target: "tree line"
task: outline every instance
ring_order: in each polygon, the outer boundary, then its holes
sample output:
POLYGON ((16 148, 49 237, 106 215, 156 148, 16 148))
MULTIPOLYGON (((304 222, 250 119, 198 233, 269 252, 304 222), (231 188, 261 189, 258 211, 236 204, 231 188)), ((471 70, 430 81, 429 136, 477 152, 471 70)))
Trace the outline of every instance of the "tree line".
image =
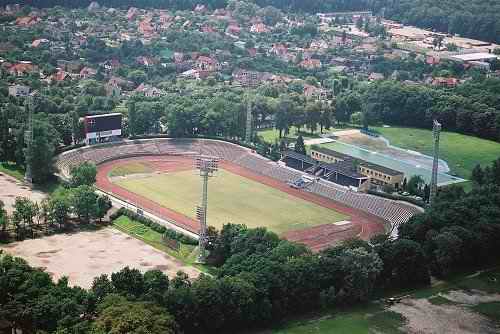
POLYGON ((88 224, 96 219, 100 221, 111 207, 111 200, 106 196, 97 195, 93 186, 96 178, 96 165, 85 163, 71 170, 71 178, 69 182, 39 203, 24 197, 16 197, 12 214, 8 215, 4 207, 4 203, 0 200, 0 241, 21 240, 59 231, 66 231, 79 224, 88 224))
POLYGON ((500 141, 500 103, 499 98, 500 80, 495 78, 472 80, 452 89, 447 89, 417 85, 409 85, 395 81, 384 81, 368 85, 358 90, 345 92, 337 97, 335 115, 338 121, 347 121, 352 114, 359 112, 365 114, 367 124, 381 123, 411 127, 428 128, 433 119, 438 119, 445 129, 496 141, 500 141))

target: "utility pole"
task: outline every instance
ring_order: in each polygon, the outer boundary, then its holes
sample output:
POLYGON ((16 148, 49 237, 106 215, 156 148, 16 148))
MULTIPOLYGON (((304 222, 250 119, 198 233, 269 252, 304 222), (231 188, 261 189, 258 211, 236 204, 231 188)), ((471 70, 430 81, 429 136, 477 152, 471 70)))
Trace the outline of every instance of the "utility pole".
POLYGON ((199 237, 199 250, 198 263, 205 263, 207 254, 206 253, 206 247, 208 242, 207 229, 207 219, 208 197, 208 178, 213 177, 218 168, 218 160, 211 157, 207 157, 201 156, 196 159, 196 166, 202 179, 202 188, 201 205, 196 207, 196 213, 198 220, 200 224, 199 237))
POLYGON ((27 104, 26 106, 28 110, 28 129, 25 133, 25 139, 27 146, 25 156, 26 164, 25 181, 29 183, 33 183, 32 168, 32 153, 34 136, 33 131, 33 122, 34 100, 34 96, 30 96, 26 102, 27 104), (27 159, 28 155, 31 158, 27 159))
POLYGON ((245 142, 247 143, 251 143, 252 139, 252 108, 250 100, 248 100, 247 103, 246 123, 245 142))
POLYGON ((433 125, 433 132, 432 132, 434 144, 433 155, 432 177, 431 179, 430 192, 429 203, 432 204, 435 199, 437 192, 437 179, 439 164, 439 148, 440 132, 442 127, 440 123, 436 120, 434 120, 433 125))

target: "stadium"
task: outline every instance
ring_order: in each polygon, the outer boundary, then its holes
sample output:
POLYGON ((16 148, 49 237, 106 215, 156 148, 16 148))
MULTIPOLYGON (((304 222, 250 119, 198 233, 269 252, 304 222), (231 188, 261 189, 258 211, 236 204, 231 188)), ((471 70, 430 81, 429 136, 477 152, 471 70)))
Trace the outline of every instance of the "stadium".
POLYGON ((89 146, 65 152, 58 156, 56 164, 61 177, 68 178, 70 169, 86 161, 95 163, 98 167, 97 188, 111 197, 114 202, 168 222, 187 234, 198 235, 200 226, 195 214, 195 208, 199 201, 201 183, 195 169, 195 158, 200 155, 214 157, 220 161, 217 176, 210 180, 208 224, 220 228, 227 223, 241 223, 251 227, 265 227, 292 241, 302 243, 317 251, 349 238, 360 237, 366 240, 374 235, 392 230, 420 210, 416 207, 403 203, 353 191, 346 187, 321 179, 315 180, 300 190, 289 186, 302 178, 304 173, 260 156, 250 149, 226 141, 205 139, 177 139, 163 138, 127 141, 89 146))

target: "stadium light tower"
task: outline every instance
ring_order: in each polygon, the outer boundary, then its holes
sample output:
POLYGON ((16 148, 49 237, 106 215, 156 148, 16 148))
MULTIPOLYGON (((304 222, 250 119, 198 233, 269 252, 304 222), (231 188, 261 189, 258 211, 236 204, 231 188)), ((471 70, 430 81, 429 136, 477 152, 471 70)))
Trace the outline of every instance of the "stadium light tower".
POLYGON ((245 140, 247 143, 251 143, 252 139, 252 121, 253 123, 252 116, 252 106, 250 101, 249 99, 247 103, 246 122, 245 140))
POLYGON ((218 162, 217 158, 201 156, 196 158, 196 167, 199 171, 199 175, 201 176, 203 184, 202 187, 202 198, 201 205, 196 207, 196 213, 200 224, 199 239, 199 250, 198 263, 206 263, 206 246, 208 241, 207 230, 207 217, 208 195, 208 178, 213 177, 218 168, 218 162))
POLYGON ((25 181, 29 183, 33 183, 32 168, 32 153, 34 136, 33 129, 33 115, 35 104, 34 100, 34 96, 30 96, 26 102, 28 111, 28 129, 25 133, 25 141, 27 145, 26 148, 26 152, 25 157, 30 155, 30 159, 26 159, 26 164, 25 181))
POLYGON ((440 134, 442 126, 437 120, 434 120, 433 125, 433 132, 432 132, 434 144, 432 174, 430 189, 429 203, 432 204, 436 196, 437 192, 437 179, 439 164, 439 146, 440 134))

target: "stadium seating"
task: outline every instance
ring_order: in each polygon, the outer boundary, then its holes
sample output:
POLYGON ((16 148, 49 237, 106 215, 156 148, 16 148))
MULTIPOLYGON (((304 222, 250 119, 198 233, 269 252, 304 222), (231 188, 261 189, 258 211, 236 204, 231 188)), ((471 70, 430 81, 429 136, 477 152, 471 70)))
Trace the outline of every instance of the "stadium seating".
MULTIPOLYGON (((124 141, 119 143, 98 145, 72 150, 59 155, 56 162, 56 166, 63 177, 68 177, 72 167, 77 166, 86 161, 90 161, 99 164, 108 161, 122 158, 146 155, 189 155, 198 154, 215 157, 234 163, 252 171, 286 183, 294 183, 306 173, 279 164, 252 152, 251 150, 225 141, 202 139, 149 139, 147 140, 124 141)), ((383 219, 395 226, 405 222, 412 216, 420 211, 416 207, 376 196, 352 191, 349 188, 321 179, 302 189, 374 215, 383 219)))

